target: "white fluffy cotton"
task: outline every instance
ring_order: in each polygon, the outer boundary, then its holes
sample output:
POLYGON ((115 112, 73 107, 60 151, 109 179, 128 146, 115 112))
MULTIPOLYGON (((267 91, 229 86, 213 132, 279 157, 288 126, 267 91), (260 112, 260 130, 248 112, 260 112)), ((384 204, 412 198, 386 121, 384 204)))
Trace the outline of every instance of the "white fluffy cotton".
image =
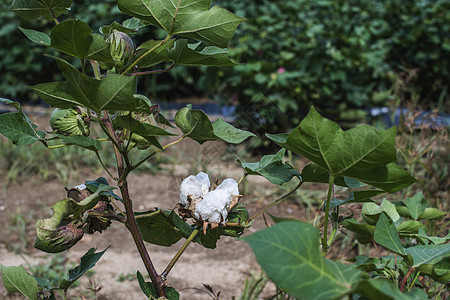
POLYGON ((231 195, 239 195, 238 184, 235 179, 230 178, 226 178, 216 189, 216 190, 219 189, 227 190, 231 195))
POLYGON ((198 219, 212 223, 217 223, 226 222, 227 218, 227 208, 230 203, 231 199, 231 195, 229 191, 225 189, 217 189, 208 193, 204 196, 202 201, 197 204, 195 208, 194 216, 198 219))
POLYGON ((210 187, 210 183, 209 178, 207 174, 200 171, 196 176, 192 175, 189 176, 183 180, 180 186, 180 201, 181 205, 186 206, 188 205, 187 199, 187 195, 199 197, 202 197, 208 193, 210 187))

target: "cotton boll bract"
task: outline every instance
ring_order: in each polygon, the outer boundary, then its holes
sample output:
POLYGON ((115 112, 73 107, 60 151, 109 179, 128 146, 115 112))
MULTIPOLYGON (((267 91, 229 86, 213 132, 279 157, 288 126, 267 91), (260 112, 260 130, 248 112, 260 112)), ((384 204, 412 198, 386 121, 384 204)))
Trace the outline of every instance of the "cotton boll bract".
POLYGON ((227 190, 223 189, 217 189, 206 194, 201 202, 197 203, 194 214, 195 218, 212 223, 219 223, 227 221, 227 209, 229 204, 231 200, 231 195, 227 190))

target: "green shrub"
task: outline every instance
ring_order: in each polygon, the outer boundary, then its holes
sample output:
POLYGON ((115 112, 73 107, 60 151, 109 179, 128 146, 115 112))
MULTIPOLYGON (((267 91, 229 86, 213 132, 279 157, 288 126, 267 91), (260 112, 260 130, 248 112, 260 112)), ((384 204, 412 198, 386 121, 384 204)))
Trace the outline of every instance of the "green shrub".
POLYGON ((238 30, 231 45, 236 47, 231 49, 232 57, 243 64, 235 68, 216 70, 221 79, 213 79, 209 74, 198 83, 208 86, 220 86, 225 100, 238 101, 239 107, 237 111, 240 116, 252 114, 256 122, 243 124, 254 130, 274 132, 287 129, 298 123, 302 112, 306 112, 312 103, 330 117, 342 121, 360 120, 366 115, 362 108, 386 105, 389 91, 400 72, 414 73, 405 90, 409 95, 413 94, 429 104, 437 100, 449 81, 450 38, 448 34, 450 27, 450 1, 422 0, 411 1, 389 0, 378 1, 334 0, 257 1, 217 0, 219 4, 249 19, 238 30), (261 127, 260 117, 265 115, 265 125, 261 127), (279 111, 273 113, 274 106, 279 111))

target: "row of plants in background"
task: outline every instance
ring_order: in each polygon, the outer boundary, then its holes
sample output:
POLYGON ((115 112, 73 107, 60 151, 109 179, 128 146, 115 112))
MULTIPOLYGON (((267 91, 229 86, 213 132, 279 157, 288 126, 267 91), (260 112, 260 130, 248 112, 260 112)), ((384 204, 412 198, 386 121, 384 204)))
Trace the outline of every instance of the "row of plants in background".
POLYGON ((388 106, 393 90, 402 82, 402 90, 395 93, 402 99, 411 99, 411 95, 420 99, 420 105, 436 107, 440 98, 441 109, 445 109, 441 102, 448 97, 450 38, 444 33, 450 30, 448 12, 450 1, 410 1, 406 4, 398 0, 376 1, 322 1, 298 0, 286 2, 264 0, 250 3, 232 0, 221 1, 217 3, 249 19, 236 33, 229 56, 244 64, 231 68, 218 69, 207 67, 206 76, 200 77, 197 83, 204 86, 214 86, 215 90, 210 94, 230 104, 237 104, 238 123, 263 137, 264 131, 273 132, 285 131, 295 126, 306 114, 311 104, 327 116, 344 124, 354 123, 368 118, 368 107, 388 106), (218 76, 209 76, 210 72, 218 76), (258 118, 262 122, 253 122, 258 118))
MULTIPOLYGON (((323 201, 323 221, 317 226, 280 216, 271 216, 275 225, 242 238, 250 245, 263 270, 282 292, 299 299, 337 299, 345 296, 372 299, 423 299, 440 296, 450 276, 450 236, 435 236, 430 230, 429 223, 443 218, 447 213, 429 206, 422 193, 407 195, 398 203, 389 202, 389 193, 396 193, 417 181, 396 163, 396 127, 381 131, 369 126, 359 126, 344 132, 337 123, 321 116, 313 106, 291 133, 265 134, 282 149, 275 154, 263 156, 259 162, 247 162, 237 159, 245 174, 239 180, 228 178, 219 183, 210 183, 208 170, 185 178, 179 187, 172 187, 181 196, 176 210, 156 209, 136 212, 129 194, 129 174, 175 145, 188 138, 201 144, 217 140, 238 145, 255 134, 237 128, 219 118, 212 124, 205 112, 186 106, 176 113, 174 122, 180 133, 173 133, 172 125, 159 111, 158 102, 136 91, 138 77, 170 72, 177 65, 199 65, 230 66, 236 64, 227 57, 226 48, 236 28, 244 19, 222 8, 211 6, 209 0, 153 1, 148 5, 139 0, 118 0, 120 10, 133 18, 103 26, 96 34, 86 22, 69 18, 61 20, 72 4, 70 0, 47 1, 35 0, 30 1, 14 0, 10 8, 23 18, 34 19, 44 17, 55 24, 49 34, 29 28, 19 28, 31 41, 78 59, 78 64, 74 65, 61 57, 52 56, 66 80, 39 84, 32 87, 43 101, 55 108, 50 120, 53 132, 43 132, 24 114, 19 103, 0 97, 2 103, 15 107, 17 111, 0 115, 0 133, 19 146, 39 143, 50 150, 65 147, 80 147, 89 150, 110 177, 89 180, 66 191, 68 196, 52 204, 53 216, 37 220, 35 247, 45 252, 56 253, 68 250, 80 241, 85 234, 102 233, 113 221, 124 225, 130 232, 150 280, 137 271, 136 277, 143 292, 149 299, 165 298, 178 299, 180 294, 170 285, 170 273, 190 243, 194 242, 213 250, 221 236, 240 237, 255 219, 296 191, 305 183, 326 183, 326 197, 323 201), (248 176, 262 176, 272 183, 281 185, 296 180, 296 186, 251 217, 238 187, 248 176), (361 244, 376 243, 387 251, 378 257, 354 257, 350 264, 327 258, 338 234, 342 230, 353 232, 361 244), (181 240, 185 242, 163 271, 158 273, 144 242, 166 247, 171 246, 181 240), (166 32, 164 38, 147 37, 146 42, 136 45, 132 35, 150 24, 166 32), (304 157, 311 162, 299 170, 283 159, 287 150, 304 157), (350 203, 364 203, 361 216, 345 215, 339 210, 350 203), (104 162, 103 148, 113 149, 115 160, 114 171, 104 162), (91 127, 94 123, 101 128, 102 134, 92 134, 91 127), (163 145, 161 137, 176 136, 175 140, 163 145), (379 205, 371 199, 384 194, 385 198, 379 205), (344 187, 348 192, 336 194, 336 186, 344 187), (156 70, 151 68, 163 62, 165 67, 156 70)), ((66 295, 69 288, 98 262, 107 250, 99 251, 91 247, 81 258, 79 264, 56 282, 30 275, 23 266, 1 266, 3 284, 8 292, 19 292, 31 299, 54 299, 56 290, 66 295)))
MULTIPOLYGON (((299 0, 288 2, 259 1, 254 3, 230 0, 225 1, 217 0, 218 4, 248 18, 249 22, 238 28, 230 55, 234 60, 246 63, 235 68, 187 68, 180 66, 168 74, 143 78, 140 84, 145 94, 162 97, 191 96, 194 87, 197 94, 202 96, 207 90, 211 97, 216 97, 233 104, 239 104, 238 113, 263 114, 268 123, 266 130, 286 130, 296 125, 312 103, 329 117, 343 121, 361 120, 366 114, 361 108, 386 105, 390 97, 388 91, 399 80, 405 80, 403 73, 411 77, 403 93, 418 95, 423 104, 436 104, 440 96, 447 97, 449 71, 450 42, 445 33, 449 31, 449 21, 447 11, 450 6, 449 0, 433 1, 412 1, 406 4, 399 0, 379 1, 321 1, 299 0), (277 106, 281 113, 266 112, 272 104, 277 106), (249 103, 261 107, 256 112, 249 109, 249 103)), ((18 19, 9 11, 7 2, 2 2, 0 12, 0 23, 5 24, 0 32, 0 37, 6 37, 0 54, 3 58, 0 65, 5 74, 0 87, 3 96, 36 100, 36 95, 23 88, 40 80, 62 80, 61 75, 51 62, 51 58, 42 56, 44 48, 33 47, 23 42, 21 33, 15 30, 18 26, 26 28, 32 26, 28 20, 18 19)), ((115 20, 121 23, 124 19, 113 0, 98 3, 79 1, 72 11, 73 16, 89 23, 93 31, 115 20)), ((164 31, 144 26, 134 40, 142 44, 149 33, 163 39, 164 31)), ((40 20, 32 24, 34 28, 49 34, 51 29, 47 22, 40 20)), ((255 131, 260 128, 246 121, 245 125, 255 131)), ((57 51, 49 51, 53 55, 58 55, 57 51)))

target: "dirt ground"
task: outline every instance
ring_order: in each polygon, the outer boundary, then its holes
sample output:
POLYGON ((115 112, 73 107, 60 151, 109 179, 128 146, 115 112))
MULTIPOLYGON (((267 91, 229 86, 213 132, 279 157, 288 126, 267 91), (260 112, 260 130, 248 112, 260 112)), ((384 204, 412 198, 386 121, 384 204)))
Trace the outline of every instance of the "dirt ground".
MULTIPOLYGON (((244 287, 245 279, 252 273, 259 274, 260 270, 250 248, 244 241, 229 237, 221 237, 215 250, 206 249, 197 244, 191 244, 168 276, 168 285, 176 288, 180 293, 181 299, 212 299, 205 292, 204 284, 211 286, 215 292, 221 291, 220 299, 230 299, 234 296, 239 297, 244 287)), ((49 259, 49 255, 34 249, 32 245, 34 241, 34 224, 38 218, 48 218, 51 214, 50 205, 65 197, 64 184, 58 179, 45 182, 36 175, 22 182, 4 187, 4 193, 0 195, 0 263, 8 266, 28 263, 33 264, 41 263, 49 259), (19 211, 27 217, 27 230, 28 242, 26 251, 20 254, 11 251, 11 244, 20 242, 21 237, 10 230, 14 213, 19 211)), ((101 288, 97 295, 98 299, 145 299, 136 280, 127 280, 120 282, 118 279, 121 274, 135 274, 138 269, 144 275, 145 270, 129 233, 121 223, 114 223, 103 234, 85 235, 81 241, 69 251, 68 257, 76 263, 89 248, 94 247, 99 251, 109 248, 94 268, 95 274, 91 277, 101 288)), ((179 185, 181 180, 190 174, 192 166, 177 164, 170 174, 154 175, 141 172, 130 175, 129 179, 131 195, 135 210, 140 211, 155 208, 172 209, 179 200, 179 185)), ((158 271, 162 271, 183 243, 183 240, 168 248, 147 244, 150 255, 158 271)), ((229 164, 218 164, 208 161, 208 171, 212 178, 224 179, 225 175, 237 180, 244 174, 236 162, 229 164)), ((276 187, 260 177, 248 176, 247 188, 254 195, 268 193, 276 187)), ((273 209, 276 213, 282 210, 284 216, 300 218, 303 213, 296 204, 287 203, 273 209)), ((248 209, 251 216, 265 205, 269 203, 270 199, 256 201, 244 195, 243 202, 248 209)), ((205 156, 216 158, 222 155, 226 148, 221 143, 213 144, 209 149, 204 147, 202 151, 210 152, 205 156)), ((69 183, 66 187, 70 187, 101 176, 108 178, 107 174, 94 174, 81 170, 80 180, 69 183)), ((196 143, 188 141, 181 150, 181 155, 197 155, 199 147, 196 143)), ((250 234, 266 226, 263 219, 259 218, 252 227, 246 230, 245 235, 250 234)), ((0 299, 23 299, 13 295, 8 295, 1 284, 0 291, 0 299)), ((85 277, 77 289, 87 290, 89 283, 85 277)), ((274 286, 269 286, 266 290, 267 295, 274 294, 274 286)), ((78 299, 74 293, 68 299, 78 299)), ((4 181, 0 172, 0 185, 4 181)))

